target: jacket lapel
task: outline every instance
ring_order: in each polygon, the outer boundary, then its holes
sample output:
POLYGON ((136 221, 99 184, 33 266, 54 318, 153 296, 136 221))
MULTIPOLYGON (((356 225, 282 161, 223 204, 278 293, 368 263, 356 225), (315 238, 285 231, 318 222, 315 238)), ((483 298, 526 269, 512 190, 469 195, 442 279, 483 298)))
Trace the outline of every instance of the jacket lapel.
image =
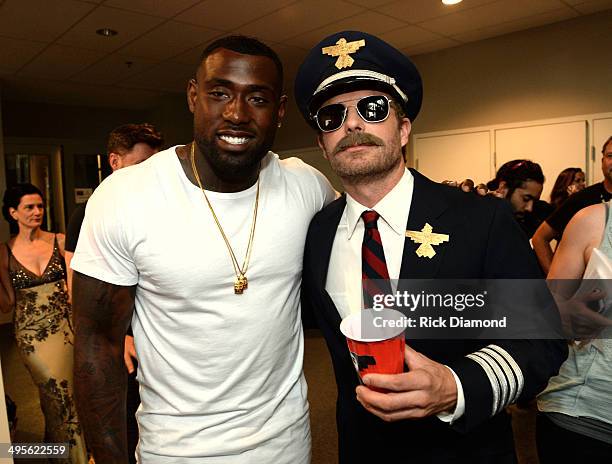
POLYGON ((317 259, 313 271, 316 287, 320 293, 323 306, 326 317, 330 320, 332 327, 339 327, 341 320, 340 316, 330 296, 327 292, 325 288, 332 248, 339 222, 346 205, 346 197, 343 195, 328 206, 319 221, 319 226, 317 230, 317 251, 316 255, 317 259))
MULTIPOLYGON (((447 249, 452 245, 454 224, 451 215, 445 213, 449 209, 450 204, 443 192, 444 187, 435 183, 411 168, 410 170, 414 178, 413 194, 406 230, 421 231, 427 222, 431 225, 434 233, 450 234, 450 240, 434 247, 436 253, 433 258, 417 257, 416 250, 420 245, 405 237, 402 261, 400 272, 400 279, 412 278, 421 279, 430 279, 435 278, 447 249)), ((341 320, 338 312, 331 298, 325 289, 329 262, 337 228, 347 202, 344 195, 324 209, 324 216, 320 218, 317 233, 317 260, 313 272, 317 288, 320 292, 326 316, 335 327, 339 326, 341 320)))
POLYGON ((435 277, 445 253, 452 241, 449 224, 444 218, 443 213, 447 210, 448 206, 446 199, 439 190, 439 186, 414 170, 410 169, 414 177, 414 187, 407 226, 407 230, 416 231, 421 231, 427 222, 431 225, 434 233, 450 234, 450 241, 433 247, 436 253, 432 258, 422 257, 417 256, 416 251, 419 245, 410 238, 405 238, 403 255, 399 278, 407 278, 430 279, 435 277))

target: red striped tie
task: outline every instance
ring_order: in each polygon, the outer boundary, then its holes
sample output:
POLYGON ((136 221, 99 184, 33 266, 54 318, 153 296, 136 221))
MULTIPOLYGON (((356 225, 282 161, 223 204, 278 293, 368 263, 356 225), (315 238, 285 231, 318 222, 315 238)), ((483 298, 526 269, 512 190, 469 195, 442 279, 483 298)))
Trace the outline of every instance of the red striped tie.
POLYGON ((364 304, 366 308, 372 307, 373 297, 378 294, 390 293, 389 275, 381 239, 380 233, 377 227, 377 222, 379 215, 376 211, 371 210, 362 212, 361 218, 364 222, 365 227, 362 248, 362 276, 364 295, 364 304))

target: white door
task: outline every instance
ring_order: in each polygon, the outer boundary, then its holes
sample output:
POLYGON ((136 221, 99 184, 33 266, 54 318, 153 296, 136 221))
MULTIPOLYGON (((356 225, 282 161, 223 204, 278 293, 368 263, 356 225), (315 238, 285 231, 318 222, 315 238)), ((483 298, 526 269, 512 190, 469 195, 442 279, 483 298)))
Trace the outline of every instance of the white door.
POLYGON ((414 136, 414 151, 416 166, 419 172, 435 181, 452 180, 459 181, 470 178, 477 184, 481 182, 485 183, 493 177, 491 161, 491 150, 490 130, 454 134, 423 136, 414 136))
POLYGON ((559 173, 567 167, 577 167, 586 170, 588 156, 587 141, 587 123, 585 119, 576 121, 534 125, 495 130, 495 168, 499 169, 505 162, 516 159, 529 159, 540 164, 545 176, 545 183, 541 198, 548 202, 550 198, 550 192, 559 173))

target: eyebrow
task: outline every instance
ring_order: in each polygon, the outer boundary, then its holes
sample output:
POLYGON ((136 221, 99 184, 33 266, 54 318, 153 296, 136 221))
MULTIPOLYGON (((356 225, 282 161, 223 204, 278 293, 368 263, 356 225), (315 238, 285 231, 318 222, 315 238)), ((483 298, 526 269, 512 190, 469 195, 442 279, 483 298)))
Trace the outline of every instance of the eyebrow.
MULTIPOLYGON (((232 87, 237 86, 235 82, 226 79, 218 78, 213 78, 206 81, 207 84, 212 85, 219 85, 228 87, 232 87)), ((263 91, 268 91, 276 93, 276 89, 268 85, 256 84, 252 84, 246 86, 250 92, 263 91)))

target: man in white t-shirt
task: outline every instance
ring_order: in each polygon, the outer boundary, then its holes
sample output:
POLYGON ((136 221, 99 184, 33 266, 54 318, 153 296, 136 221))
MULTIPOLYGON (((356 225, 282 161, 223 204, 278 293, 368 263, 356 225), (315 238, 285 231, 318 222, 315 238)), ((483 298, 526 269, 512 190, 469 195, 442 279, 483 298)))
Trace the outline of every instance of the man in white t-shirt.
POLYGON ((194 119, 194 143, 170 148, 133 167, 123 169, 103 182, 89 201, 74 260, 75 376, 78 407, 97 464, 126 462, 124 418, 125 375, 122 366, 122 339, 131 320, 140 366, 141 406, 138 413, 140 441, 136 454, 141 463, 309 463, 310 439, 305 383, 302 371, 303 344, 299 300, 304 239, 311 217, 334 197, 335 193, 322 174, 297 159, 281 160, 269 150, 285 110, 286 97, 282 93, 282 66, 276 54, 258 40, 242 37, 225 37, 208 46, 186 94, 194 119))

